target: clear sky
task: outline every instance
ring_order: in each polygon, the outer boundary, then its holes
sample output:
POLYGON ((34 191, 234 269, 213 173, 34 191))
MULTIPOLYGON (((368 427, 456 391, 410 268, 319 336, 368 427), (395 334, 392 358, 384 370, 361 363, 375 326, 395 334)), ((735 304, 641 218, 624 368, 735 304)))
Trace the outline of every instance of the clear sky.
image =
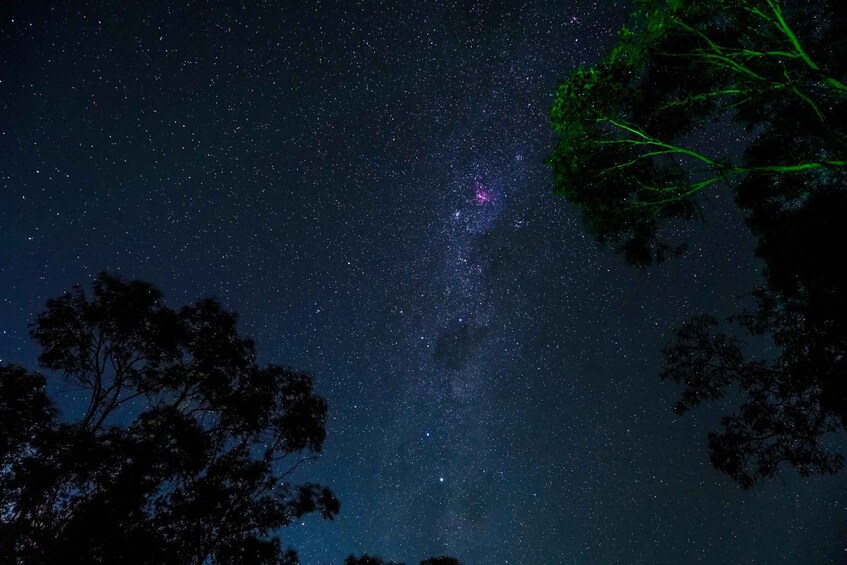
MULTIPOLYGON (((410 562, 447 552, 471 564, 740 563, 837 563, 847 558, 847 477, 801 480, 792 474, 747 493, 708 466, 705 435, 723 411, 720 406, 678 419, 670 409, 676 390, 658 379, 661 347, 680 323, 696 313, 730 314, 757 280, 751 240, 726 195, 716 194, 705 206, 708 225, 698 228, 687 256, 644 273, 592 242, 575 211, 550 192, 548 111, 556 85, 579 65, 590 65, 610 46, 628 8, 627 2, 347 2, 169 2, 4 0, 0 16, 0 361, 36 366, 26 327, 47 299, 103 270, 151 281, 174 307, 210 294, 241 315, 241 330, 255 338, 261 359, 312 371, 330 406, 329 437, 321 460, 298 468, 297 480, 325 481, 342 500, 341 516, 330 524, 313 517, 283 533, 305 564, 340 563, 345 555, 364 551, 410 562)), ((72 415, 74 395, 60 390, 60 404, 72 415)))

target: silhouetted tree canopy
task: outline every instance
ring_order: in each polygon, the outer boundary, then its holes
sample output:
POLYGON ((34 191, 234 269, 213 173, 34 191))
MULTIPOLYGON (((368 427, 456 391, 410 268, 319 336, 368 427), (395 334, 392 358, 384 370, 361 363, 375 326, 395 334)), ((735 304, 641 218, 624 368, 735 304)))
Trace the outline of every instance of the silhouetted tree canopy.
MULTIPOLYGON (((75 396, 79 414, 61 416, 46 392, 46 377, 12 364, 0 368, 0 564, 41 564, 68 563, 297 565, 298 553, 283 547, 277 530, 312 512, 332 520, 339 512, 339 502, 329 489, 313 483, 294 484, 290 479, 297 466, 319 453, 325 438, 326 402, 314 392, 310 375, 277 365, 258 366, 253 341, 238 335, 236 314, 225 311, 215 299, 205 299, 176 311, 162 304, 160 291, 143 281, 127 281, 104 272, 95 279, 90 297, 80 286, 50 301, 31 327, 31 335, 41 347, 40 366, 61 375, 75 396)), ((462 565, 451 557, 435 557, 421 563, 431 565, 462 565)), ((347 564, 385 564, 381 559, 365 556, 345 560, 347 564)))
MULTIPOLYGON (((402 563, 391 561, 386 561, 379 557, 372 556, 364 554, 358 557, 351 555, 345 559, 344 565, 405 565, 402 563)), ((462 563, 453 557, 443 556, 429 558, 421 561, 419 565, 462 565, 462 563)))
POLYGON ((776 476, 781 463, 788 463, 804 476, 813 473, 833 474, 843 468, 844 458, 824 443, 825 434, 847 429, 847 294, 847 274, 824 242, 840 232, 839 224, 847 213, 847 191, 812 193, 804 205, 775 215, 774 228, 760 241, 759 254, 767 258, 766 283, 754 293, 758 308, 733 318, 750 335, 768 338, 776 352, 773 358, 750 359, 744 352, 744 342, 739 338, 716 331, 718 321, 710 317, 695 318, 678 332, 676 342, 665 350, 666 364, 662 377, 681 383, 686 387, 675 409, 681 414, 705 400, 719 399, 735 387, 745 392, 739 411, 723 419, 722 429, 709 435, 710 457, 713 465, 748 488, 760 478, 776 476))
POLYGON ((733 330, 721 333, 714 317, 697 317, 680 329, 675 343, 666 348, 664 378, 686 385, 676 409, 682 413, 703 401, 724 398, 730 390, 741 391, 741 405, 709 438, 711 463, 745 487, 776 474, 785 463, 803 474, 839 472, 844 458, 827 447, 824 436, 847 426, 847 338, 844 269, 832 250, 844 239, 841 221, 847 211, 847 5, 839 1, 769 0, 640 0, 614 48, 594 68, 577 70, 558 89, 550 119, 559 136, 550 159, 556 190, 583 211, 586 226, 603 242, 619 250, 627 261, 642 268, 683 250, 686 244, 665 227, 667 222, 703 218, 700 202, 720 184, 732 191, 758 241, 757 254, 764 263, 764 284, 754 292, 755 308, 732 318, 733 330), (744 149, 733 154, 706 139, 720 128, 734 126, 745 133, 744 149), (770 344, 769 353, 752 359, 742 333, 770 344))
POLYGON ((427 559, 421 562, 420 565, 462 565, 461 562, 454 558, 446 556, 440 556, 427 559))
POLYGON ((380 557, 364 554, 358 557, 351 555, 346 558, 343 565, 403 565, 393 561, 386 561, 380 557))
POLYGON ((320 452, 324 439, 327 408, 324 399, 314 393, 310 375, 281 366, 257 366, 253 342, 238 335, 235 315, 210 298, 176 311, 162 304, 160 292, 147 283, 101 274, 96 278, 91 296, 79 287, 51 301, 30 329, 32 336, 41 347, 40 366, 63 375, 80 407, 79 414, 60 414, 45 392, 45 376, 14 365, 0 366, 0 560, 5 563, 297 563, 296 552, 284 550, 276 530, 307 514, 316 513, 330 520, 337 514, 340 505, 329 489, 313 483, 294 484, 289 476, 299 462, 320 452))

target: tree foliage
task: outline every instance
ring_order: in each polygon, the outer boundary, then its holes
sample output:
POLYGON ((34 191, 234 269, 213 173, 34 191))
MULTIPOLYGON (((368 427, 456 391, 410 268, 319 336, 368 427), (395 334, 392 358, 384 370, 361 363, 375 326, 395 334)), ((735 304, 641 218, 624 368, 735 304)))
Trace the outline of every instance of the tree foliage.
POLYGON ((745 487, 777 474, 785 463, 803 474, 839 472, 844 458, 827 446, 826 435, 847 427, 847 307, 843 269, 831 248, 843 239, 842 219, 847 211, 847 9, 835 0, 808 2, 800 0, 640 0, 614 48, 594 68, 577 70, 559 87, 550 117, 558 136, 551 158, 555 189, 582 210, 586 224, 599 240, 618 249, 629 262, 642 268, 683 250, 685 245, 666 224, 703 217, 701 205, 706 195, 722 184, 732 191, 758 241, 757 254, 764 264, 764 284, 754 292, 755 308, 730 319, 740 331, 722 332, 713 317, 697 317, 678 331, 676 342, 666 348, 663 378, 686 385, 676 409, 681 414, 703 401, 741 397, 741 404, 709 438, 711 463, 745 487), (725 151, 707 138, 726 126, 744 133, 743 150, 725 151), (769 351, 755 358, 739 332, 770 344, 769 351))
POLYGON ((332 519, 340 505, 329 489, 313 483, 293 484, 290 475, 300 462, 320 452, 325 436, 326 402, 314 392, 310 375, 277 365, 258 366, 252 341, 239 336, 236 317, 211 298, 175 311, 161 303, 161 293, 147 283, 101 274, 96 279, 90 297, 80 286, 51 301, 32 326, 31 335, 41 347, 40 366, 63 375, 81 407, 79 415, 61 418, 45 391, 46 377, 14 365, 0 367, 0 559, 7 563, 296 563, 296 553, 284 550, 276 530, 309 513, 332 519))
MULTIPOLYGON (((351 555, 345 559, 344 565, 403 565, 405 564, 392 561, 386 561, 379 557, 364 554, 358 557, 351 555)), ((431 557, 421 561, 419 565, 462 565, 462 563, 453 557, 445 556, 440 556, 436 557, 431 557)))
POLYGON ((594 68, 576 70, 559 88, 550 115, 558 138, 551 157, 555 190, 582 209, 587 225, 602 240, 620 249, 631 263, 644 266, 680 249, 680 242, 664 241, 657 232, 661 220, 690 219, 699 216, 698 196, 722 181, 769 187, 772 197, 793 200, 800 196, 791 189, 808 183, 830 184, 843 176, 847 160, 845 130, 837 125, 847 123, 847 102, 844 7, 835 0, 820 2, 765 0, 641 0, 614 48, 594 68), (710 121, 731 120, 746 128, 751 141, 748 151, 740 158, 698 141, 710 121))
POLYGON ((776 476, 781 463, 788 463, 803 475, 814 473, 832 474, 844 468, 843 455, 833 452, 824 439, 828 433, 847 429, 847 303, 847 273, 831 256, 831 250, 822 242, 840 231, 839 224, 847 213, 847 191, 817 192, 809 197, 803 206, 777 214, 772 220, 779 226, 762 237, 758 252, 766 259, 766 284, 754 293, 758 308, 733 318, 749 335, 768 337, 776 353, 772 359, 751 359, 744 355, 744 343, 738 338, 715 331, 718 321, 707 317, 695 318, 678 332, 676 342, 665 350, 666 364, 663 377, 686 385, 676 409, 681 414, 704 400, 720 399, 734 386, 744 391, 744 400, 738 412, 723 419, 722 430, 709 435, 711 462, 747 488, 760 478, 776 476))

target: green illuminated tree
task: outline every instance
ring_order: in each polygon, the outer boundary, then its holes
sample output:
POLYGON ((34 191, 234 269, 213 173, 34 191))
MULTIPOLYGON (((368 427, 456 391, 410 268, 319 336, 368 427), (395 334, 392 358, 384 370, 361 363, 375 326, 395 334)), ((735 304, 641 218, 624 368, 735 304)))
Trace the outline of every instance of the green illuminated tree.
POLYGON ((842 123, 847 123, 847 97, 843 7, 837 2, 780 2, 776 0, 641 0, 615 46, 594 68, 576 70, 558 89, 550 116, 558 138, 550 159, 556 190, 582 209, 586 223, 599 239, 620 249, 628 261, 643 266, 681 248, 682 242, 667 242, 659 236, 662 220, 699 217, 698 197, 723 181, 735 186, 762 177, 775 197, 784 176, 818 184, 841 174, 847 165, 847 141, 842 123), (742 125, 750 144, 743 158, 721 151, 706 140, 715 120, 742 125))
POLYGON ((823 438, 847 427, 847 280, 830 247, 844 239, 843 222, 847 208, 847 10, 841 1, 763 0, 640 0, 614 48, 594 68, 577 70, 558 89, 550 117, 558 136, 551 158, 555 190, 582 210, 587 227, 603 242, 617 248, 631 264, 644 267, 685 249, 673 223, 703 217, 701 202, 720 187, 734 195, 758 241, 757 256, 764 261, 764 284, 754 292, 755 308, 730 319, 736 329, 721 333, 717 320, 708 316, 695 318, 679 330, 676 341, 666 348, 663 378, 686 385, 676 409, 680 414, 704 401, 722 399, 732 390, 740 392, 740 405, 708 439, 712 464, 746 488, 789 465, 802 474, 838 472, 845 462, 823 438), (737 142, 724 147, 710 138, 726 128, 737 132, 737 142), (769 353, 756 357, 739 333, 745 333, 769 353))

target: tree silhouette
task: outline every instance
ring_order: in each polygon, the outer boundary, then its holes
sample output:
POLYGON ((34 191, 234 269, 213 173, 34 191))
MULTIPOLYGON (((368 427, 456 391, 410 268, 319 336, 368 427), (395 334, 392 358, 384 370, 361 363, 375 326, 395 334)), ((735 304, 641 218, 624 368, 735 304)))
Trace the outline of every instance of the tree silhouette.
POLYGON ((756 291, 757 309, 733 318, 748 334, 767 338, 778 352, 773 359, 748 359, 744 354, 744 344, 739 338, 715 332, 717 321, 709 317, 695 318, 678 332, 676 342, 665 350, 666 364, 662 377, 687 386, 675 409, 681 414, 704 400, 719 399, 734 386, 744 391, 744 400, 738 412, 723 419, 721 431, 709 434, 711 463, 747 488, 760 478, 776 476, 781 462, 790 464, 803 475, 814 473, 832 474, 842 469, 845 459, 822 441, 826 433, 847 429, 847 296, 847 273, 820 241, 840 232, 838 226, 847 213, 847 191, 812 194, 802 207, 773 216, 773 230, 760 240, 760 255, 767 258, 766 279, 769 283, 756 291))
POLYGON ((358 557, 351 555, 346 558, 343 565, 404 565, 393 561, 386 561, 380 557, 364 554, 358 557))
POLYGON ((754 292, 756 307, 729 320, 736 326, 729 333, 717 331, 718 322, 709 316, 696 318, 679 330, 676 341, 665 349, 666 363, 662 377, 686 385, 676 410, 682 413, 703 401, 724 398, 728 391, 740 391, 741 405, 709 438, 711 462, 746 488, 778 473, 784 462, 803 474, 838 472, 844 459, 825 445, 824 436, 847 426, 847 311, 843 268, 828 245, 843 240, 841 222, 847 209, 847 78, 847 14, 840 3, 767 0, 641 0, 614 48, 594 68, 576 70, 558 90, 550 118, 559 136, 550 159, 556 190, 581 209, 587 226, 601 241, 618 249, 627 261, 642 268, 685 249, 677 230, 663 229, 666 223, 703 217, 700 203, 718 183, 729 186, 758 240, 757 254, 764 262, 764 284, 754 292), (712 130, 734 126, 744 133, 745 151, 723 153, 706 139, 712 130), (751 358, 738 330, 769 346, 765 358, 751 358))
POLYGON ((292 484, 290 476, 299 463, 319 452, 325 437, 326 402, 314 393, 310 375, 279 366, 257 366, 253 342, 238 335, 235 315, 210 298, 177 311, 162 305, 160 292, 147 283, 101 274, 95 280, 91 297, 79 287, 49 302, 32 326, 31 335, 41 347, 40 366, 64 375, 81 407, 79 417, 62 418, 45 392, 45 377, 17 366, 0 366, 0 561, 7 563, 297 563, 296 552, 283 550, 276 530, 314 511, 331 520, 340 506, 330 490, 314 483, 292 484))
MULTIPOLYGON (((379 557, 372 556, 364 554, 358 557, 351 555, 345 559, 344 565, 403 565, 405 564, 392 561, 386 561, 379 557)), ((429 558, 421 561, 419 565, 462 565, 462 563, 453 557, 445 556, 438 556, 429 558)))

